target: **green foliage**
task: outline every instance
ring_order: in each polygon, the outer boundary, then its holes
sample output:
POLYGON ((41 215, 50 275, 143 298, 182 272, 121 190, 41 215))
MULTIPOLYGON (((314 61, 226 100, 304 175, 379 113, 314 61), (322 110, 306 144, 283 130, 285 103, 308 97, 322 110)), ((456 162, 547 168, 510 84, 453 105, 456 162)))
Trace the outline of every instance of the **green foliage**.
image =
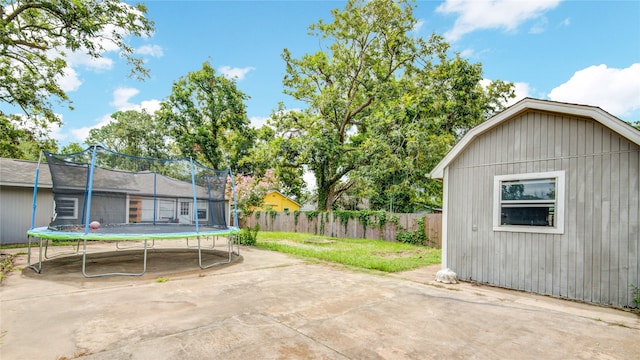
POLYGON ((633 298, 633 302, 635 302, 637 307, 640 307, 640 287, 632 285, 631 284, 631 289, 633 298))
POLYGON ((294 226, 297 228, 299 216, 301 212, 300 210, 296 210, 295 212, 294 210, 294 226))
POLYGON ((316 210, 312 210, 314 211, 306 211, 305 213, 308 220, 316 219, 321 212, 316 210))
POLYGON ((129 110, 116 112, 111 115, 112 121, 106 125, 99 128, 91 129, 87 138, 86 143, 90 145, 94 145, 98 144, 103 145, 109 149, 117 152, 134 156, 161 159, 170 157, 169 151, 166 140, 169 135, 164 125, 160 124, 156 118, 144 110, 141 111, 129 110))
POLYGON ((332 262, 365 269, 377 270, 387 272, 399 272, 439 263, 441 254, 440 250, 407 244, 374 240, 328 237, 299 233, 261 232, 256 247, 297 255, 309 259, 315 259, 332 262))
POLYGON ((269 209, 265 211, 270 217, 273 220, 271 221, 275 220, 275 219, 278 214, 277 210, 269 209))
MULTIPOLYGON (((193 158, 212 168, 231 168, 233 172, 237 172, 237 161, 232 161, 227 154, 238 154, 242 149, 232 148, 239 142, 229 140, 233 138, 244 138, 252 136, 244 102, 248 97, 236 87, 235 81, 222 76, 218 76, 210 63, 205 62, 200 70, 192 72, 174 82, 171 94, 166 101, 161 104, 161 108, 158 112, 159 119, 174 139, 180 153, 184 156, 193 158)), ((250 146, 250 142, 241 142, 243 146, 250 146)))
POLYGON ((413 231, 398 232, 396 235, 396 240, 403 243, 407 243, 417 245, 426 245, 429 240, 426 234, 425 229, 425 225, 424 218, 419 218, 417 221, 417 229, 413 231))
POLYGON ((6 273, 14 270, 14 262, 15 254, 7 254, 3 253, 1 254, 0 255, 0 284, 3 279, 6 273))
POLYGON ((257 236, 260 229, 260 225, 256 224, 253 228, 251 227, 247 227, 243 229, 238 233, 237 237, 239 244, 243 245, 252 246, 256 244, 257 240, 257 236))
POLYGON ((335 210, 338 199, 345 194, 358 197, 369 197, 375 209, 407 212, 426 209, 440 204, 441 184, 424 177, 463 133, 503 106, 500 100, 513 95, 512 84, 496 81, 484 90, 480 83, 483 79, 481 64, 472 64, 458 56, 449 58, 449 45, 435 34, 426 40, 415 36, 413 30, 418 21, 413 15, 413 3, 403 0, 349 0, 343 10, 332 10, 333 22, 320 21, 310 26, 311 33, 327 44, 324 50, 295 59, 286 48, 281 56, 288 66, 283 81, 286 93, 309 106, 303 111, 288 111, 281 107, 271 116, 277 132, 276 138, 286 139, 289 156, 314 173, 317 184, 318 206, 320 210, 335 210))
POLYGON ((60 82, 68 66, 64 56, 77 52, 83 52, 96 59, 103 57, 107 48, 113 45, 120 50, 119 55, 125 59, 131 68, 131 75, 141 79, 148 77, 148 70, 144 67, 143 59, 134 55, 134 48, 127 42, 132 36, 143 37, 150 36, 154 30, 152 21, 145 17, 146 9, 143 4, 132 5, 116 0, 56 1, 34 0, 1 0, 0 5, 0 71, 0 100, 23 115, 0 113, 0 122, 2 129, 0 137, 0 156, 22 157, 16 147, 24 142, 47 140, 51 124, 61 125, 62 121, 54 111, 54 103, 71 103, 60 82))

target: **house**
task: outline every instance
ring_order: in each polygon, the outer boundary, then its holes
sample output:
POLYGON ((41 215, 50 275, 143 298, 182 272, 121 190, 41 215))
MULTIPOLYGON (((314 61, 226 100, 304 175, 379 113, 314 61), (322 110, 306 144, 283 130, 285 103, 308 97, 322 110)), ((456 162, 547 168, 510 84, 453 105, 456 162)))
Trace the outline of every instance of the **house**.
POLYGON ((443 235, 442 266, 456 272, 460 279, 592 303, 622 307, 633 306, 631 288, 640 286, 640 180, 640 131, 597 107, 548 101, 526 98, 501 112, 468 132, 431 172, 430 177, 443 180, 443 235))
POLYGON ((278 191, 268 191, 265 195, 262 206, 257 210, 274 210, 280 212, 293 212, 299 210, 302 206, 294 200, 286 196, 278 191))
MULTIPOLYGON (((26 243, 28 239, 26 233, 32 226, 32 217, 35 175, 38 162, 0 158, 0 244, 26 243)), ((40 167, 37 197, 38 205, 34 219, 34 227, 48 226, 53 215, 54 207, 51 176, 46 164, 40 167)))
MULTIPOLYGON (((223 199, 210 199, 211 190, 196 185, 196 206, 194 206, 194 188, 191 183, 149 172, 130 173, 96 168, 94 177, 91 210, 92 219, 105 223, 134 223, 155 222, 194 223, 196 217, 201 222, 218 225, 229 224, 230 214, 230 202, 223 199)), ((34 185, 37 162, 0 158, 0 244, 24 243, 28 241, 26 233, 31 227, 34 185)), ((87 173, 85 167, 67 167, 62 171, 57 171, 57 176, 61 179, 54 196, 51 171, 47 163, 39 165, 37 202, 34 227, 78 224, 83 223, 83 197, 87 173)))

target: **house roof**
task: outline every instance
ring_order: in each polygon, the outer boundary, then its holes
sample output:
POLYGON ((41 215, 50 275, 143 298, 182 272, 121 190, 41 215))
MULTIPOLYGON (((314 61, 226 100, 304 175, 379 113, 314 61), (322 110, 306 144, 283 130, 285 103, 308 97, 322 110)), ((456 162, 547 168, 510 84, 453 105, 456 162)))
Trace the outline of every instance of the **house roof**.
POLYGON ((538 110, 571 115, 591 118, 599 123, 624 137, 635 144, 640 145, 640 131, 621 120, 598 107, 585 105, 565 103, 531 98, 525 98, 492 117, 470 130, 449 152, 433 169, 427 176, 436 179, 442 179, 444 175, 444 169, 470 144, 478 137, 495 127, 521 113, 528 110, 538 110))
POLYGON ((266 196, 272 193, 276 193, 283 197, 296 204, 297 206, 302 207, 301 204, 300 204, 296 201, 287 196, 276 190, 270 190, 264 195, 266 196))
MULTIPOLYGON (((5 186, 26 187, 33 188, 35 180, 35 174, 38 167, 38 162, 4 158, 0 158, 0 186, 5 186)), ((48 165, 43 162, 39 168, 38 185, 39 188, 52 188, 52 183, 51 176, 48 165)))
MULTIPOLYGON (((154 178, 152 173, 145 172, 134 174, 100 169, 96 169, 97 173, 108 172, 108 174, 101 176, 98 180, 94 180, 94 189, 105 191, 125 192, 134 195, 138 194, 142 196, 153 196, 155 190, 157 196, 173 196, 189 198, 193 196, 193 188, 191 183, 178 180, 159 174, 154 178)), ((34 189, 35 175, 39 163, 32 161, 0 158, 0 186, 24 187, 34 189)), ((38 188, 52 189, 53 185, 50 170, 47 163, 41 163, 39 168, 38 183, 38 188)), ((196 186, 196 193, 199 198, 208 198, 208 190, 201 186, 196 186)), ((66 174, 73 175, 73 171, 66 174)))

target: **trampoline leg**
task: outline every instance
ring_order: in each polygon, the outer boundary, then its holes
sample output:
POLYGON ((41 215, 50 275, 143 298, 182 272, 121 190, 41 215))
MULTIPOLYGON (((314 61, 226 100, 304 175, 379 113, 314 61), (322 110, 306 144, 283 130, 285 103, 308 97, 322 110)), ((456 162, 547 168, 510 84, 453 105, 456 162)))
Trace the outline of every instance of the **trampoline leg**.
POLYGON ((226 264, 230 263, 232 259, 232 246, 230 241, 226 242, 228 243, 228 257, 226 261, 222 261, 213 263, 211 264, 203 265, 202 260, 202 250, 200 240, 200 236, 198 236, 198 255, 199 265, 202 270, 210 268, 214 266, 226 264))
MULTIPOLYGON (((240 256, 240 242, 238 236, 235 234, 229 234, 228 241, 232 243, 235 243, 237 247, 237 251, 234 254, 238 256, 240 256)), ((233 247, 232 248, 233 250, 233 247)))
POLYGON ((48 247, 49 239, 45 239, 45 243, 44 256, 45 259, 50 259, 66 255, 77 255, 79 251, 80 241, 82 240, 78 239, 77 238, 77 242, 75 246, 75 251, 66 252, 54 255, 49 257, 47 254, 48 252, 48 247))
MULTIPOLYGON (((116 241, 116 249, 121 250, 125 250, 135 248, 140 248, 137 246, 132 246, 124 247, 120 247, 119 244, 120 241, 116 241)), ((147 247, 150 249, 154 248, 155 244, 155 239, 152 239, 152 242, 150 246, 147 247)))
POLYGON ((101 277, 112 276, 141 276, 146 273, 147 263, 147 239, 144 240, 143 265, 143 271, 139 273, 111 273, 95 274, 89 275, 86 271, 86 257, 87 253, 86 248, 86 244, 87 240, 84 239, 83 251, 82 264, 82 272, 84 277, 89 278, 101 277))
MULTIPOLYGON (((200 244, 193 246, 189 245, 189 239, 188 237, 186 238, 187 242, 187 248, 199 248, 200 246, 200 244)), ((215 248, 217 236, 212 236, 213 242, 211 248, 212 249, 214 249, 215 248)), ((209 239, 208 235, 205 239, 209 239)))
POLYGON ((36 265, 31 264, 31 253, 32 245, 31 247, 32 240, 32 236, 28 236, 28 258, 27 256, 28 261, 27 268, 29 268, 33 270, 37 273, 41 273, 42 269, 42 259, 43 255, 42 242, 42 238, 38 238, 39 240, 39 256, 38 267, 34 266, 36 265))

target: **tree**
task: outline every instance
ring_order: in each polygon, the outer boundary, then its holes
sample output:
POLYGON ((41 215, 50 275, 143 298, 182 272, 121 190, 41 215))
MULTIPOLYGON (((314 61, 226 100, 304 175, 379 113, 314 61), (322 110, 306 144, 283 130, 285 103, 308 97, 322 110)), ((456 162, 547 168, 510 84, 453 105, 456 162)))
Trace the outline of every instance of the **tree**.
POLYGON ((303 178, 304 168, 296 161, 297 157, 293 155, 290 147, 291 143, 287 140, 276 136, 274 129, 269 125, 265 125, 255 131, 256 136, 252 147, 246 156, 242 157, 239 164, 239 168, 244 170, 244 174, 256 176, 264 176, 268 171, 273 170, 278 181, 278 185, 275 189, 288 196, 295 199, 299 202, 304 202, 306 185, 303 178))
MULTIPOLYGON (((242 213, 247 214, 253 213, 254 209, 262 205, 266 194, 270 190, 279 190, 278 181, 273 170, 271 169, 266 171, 263 176, 254 176, 239 174, 234 175, 235 192, 238 209, 242 211, 242 213)), ((226 199, 233 199, 233 195, 231 192, 230 182, 226 189, 226 199)))
POLYGON ((84 151, 87 147, 84 147, 80 144, 76 142, 72 142, 62 147, 60 151, 61 154, 69 154, 76 153, 84 151))
POLYGON ((110 117, 115 120, 108 124, 99 128, 91 129, 85 143, 92 145, 102 145, 111 150, 129 155, 140 157, 155 158, 165 158, 169 157, 169 150, 166 142, 168 135, 165 127, 158 123, 154 116, 148 113, 144 110, 141 111, 130 110, 114 112, 110 117))
MULTIPOLYGON (((235 82, 222 76, 217 76, 209 63, 205 62, 200 70, 188 73, 173 84, 172 92, 168 99, 161 104, 161 108, 157 114, 164 125, 171 134, 178 149, 183 156, 192 157, 206 165, 213 168, 230 168, 236 173, 237 159, 244 150, 233 147, 242 140, 251 136, 244 102, 248 97, 237 88, 235 82), (232 160, 231 154, 236 154, 232 160)), ((249 146, 246 142, 242 145, 249 146)))
POLYGON ((408 1, 376 0, 349 0, 343 11, 333 10, 333 23, 319 22, 310 26, 310 30, 323 41, 328 41, 327 49, 295 60, 286 48, 282 55, 287 67, 283 82, 286 93, 308 104, 308 109, 296 112, 281 110, 273 116, 279 136, 288 140, 292 153, 300 164, 307 166, 316 176, 319 210, 331 209, 340 196, 354 187, 357 181, 372 181, 377 178, 403 177, 403 166, 420 161, 400 158, 409 155, 418 155, 416 142, 433 139, 424 146, 446 146, 454 141, 456 134, 481 120, 476 109, 490 110, 485 97, 478 97, 479 90, 465 95, 464 90, 470 88, 479 89, 479 79, 473 75, 480 65, 471 65, 457 57, 453 61, 447 58, 448 46, 441 37, 433 35, 426 41, 411 34, 417 22, 413 15, 413 7, 408 1), (449 138, 444 141, 437 135, 428 132, 440 122, 449 138), (390 145, 394 140, 404 147, 414 146, 414 151, 397 152, 390 145), (431 103, 430 95, 436 95, 440 89, 448 93, 435 99, 443 104, 431 103), (362 168, 386 173, 368 177, 362 168), (419 91, 417 98, 412 94, 423 87, 432 91, 427 93, 419 91), (429 115, 435 120, 424 124, 422 120, 429 115), (395 154, 395 160, 386 158, 380 154, 395 154), (420 134, 407 134, 412 130, 420 130, 420 134), (452 74, 457 74, 457 78, 448 78, 452 74))
POLYGON ((482 86, 482 69, 480 64, 472 64, 457 55, 451 58, 441 58, 435 66, 406 74, 401 81, 402 93, 397 94, 396 99, 387 104, 387 108, 368 129, 367 146, 371 151, 370 163, 356 170, 355 175, 361 181, 365 181, 372 208, 403 212, 411 212, 428 210, 441 206, 441 183, 425 177, 450 149, 466 132, 503 107, 507 99, 513 96, 512 85, 497 80, 486 87, 482 86))
POLYGON ((63 57, 69 52, 83 52, 94 58, 101 58, 108 43, 118 48, 131 67, 133 76, 144 79, 148 72, 141 59, 133 55, 133 49, 127 42, 128 35, 149 36, 153 30, 153 23, 145 17, 146 8, 142 5, 132 6, 117 0, 95 0, 91 1, 59 0, 55 1, 33 0, 0 0, 0 89, 0 101, 20 111, 22 115, 0 113, 0 121, 4 130, 0 136, 2 155, 15 155, 16 142, 43 139, 50 124, 61 124, 59 117, 54 113, 52 101, 58 103, 70 103, 70 99, 60 85, 60 80, 64 76, 67 64, 63 57))

